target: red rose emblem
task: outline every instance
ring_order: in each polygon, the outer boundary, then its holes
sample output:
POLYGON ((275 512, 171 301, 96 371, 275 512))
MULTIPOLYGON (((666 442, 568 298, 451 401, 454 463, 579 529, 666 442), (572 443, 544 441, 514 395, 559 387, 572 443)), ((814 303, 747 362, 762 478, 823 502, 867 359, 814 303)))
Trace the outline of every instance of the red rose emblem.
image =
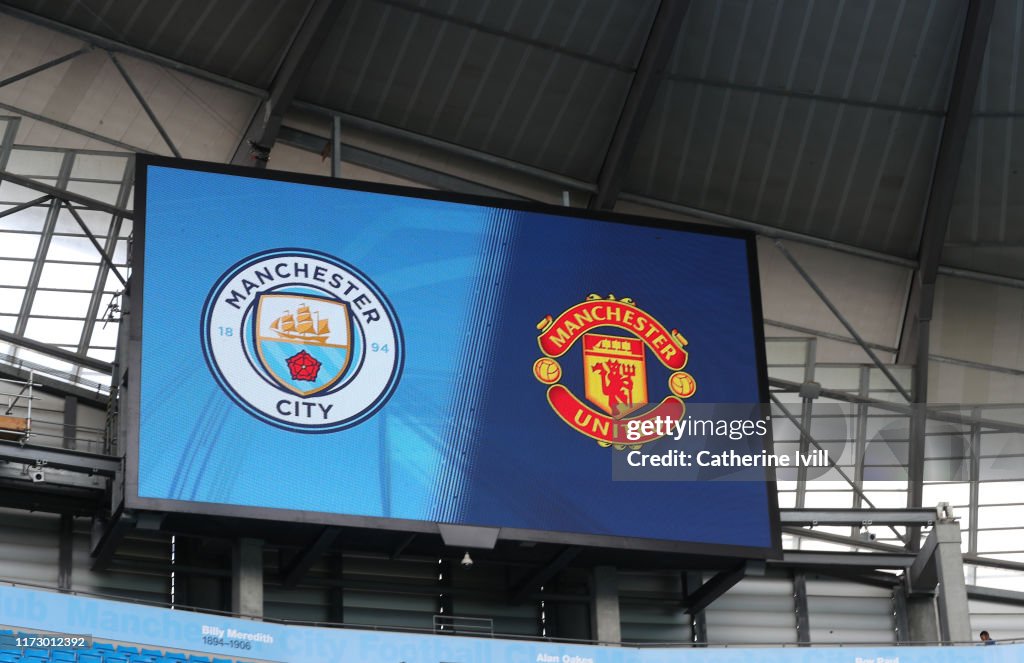
POLYGON ((318 373, 322 363, 316 359, 306 351, 304 349, 286 360, 291 374, 291 378, 296 381, 316 381, 318 373))

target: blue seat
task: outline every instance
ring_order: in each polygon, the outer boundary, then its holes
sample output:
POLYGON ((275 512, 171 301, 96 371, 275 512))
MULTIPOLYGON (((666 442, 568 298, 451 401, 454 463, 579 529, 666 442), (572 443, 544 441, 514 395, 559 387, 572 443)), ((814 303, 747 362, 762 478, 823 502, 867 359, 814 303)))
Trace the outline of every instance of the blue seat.
POLYGON ((205 656, 197 655, 190 655, 188 659, 191 663, 210 663, 210 658, 205 656))
POLYGON ((93 645, 93 649, 101 650, 114 651, 114 646, 108 643, 94 642, 93 645))
POLYGON ((155 663, 159 657, 151 655, 139 654, 132 654, 129 658, 129 663, 155 663))
POLYGON ((231 659, 227 659, 216 658, 212 659, 212 663, 235 663, 231 659))
POLYGON ((166 659, 183 661, 187 660, 186 655, 180 653, 174 652, 169 652, 164 654, 164 658, 166 659))
POLYGON ((76 655, 73 651, 65 650, 53 650, 50 657, 52 662, 67 662, 74 663, 76 660, 76 655))
POLYGON ((117 653, 135 654, 139 654, 139 649, 133 646, 118 645, 116 649, 117 653))
POLYGON ((0 652, 0 663, 16 663, 21 660, 20 650, 19 652, 0 652))
POLYGON ((78 655, 78 663, 104 663, 101 655, 92 653, 80 652, 78 655))
POLYGON ((159 650, 148 649, 142 648, 140 654, 157 657, 163 657, 164 655, 163 651, 159 650))

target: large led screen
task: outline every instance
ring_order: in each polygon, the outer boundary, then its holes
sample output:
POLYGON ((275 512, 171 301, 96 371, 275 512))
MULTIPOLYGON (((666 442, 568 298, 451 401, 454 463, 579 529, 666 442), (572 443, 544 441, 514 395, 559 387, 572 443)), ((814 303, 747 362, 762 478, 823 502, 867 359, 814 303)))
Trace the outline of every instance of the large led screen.
MULTIPOLYGON (((612 469, 633 451, 656 452, 671 439, 647 423, 679 421, 698 404, 759 404, 767 399, 754 238, 744 233, 686 225, 173 160, 139 157, 129 319, 133 326, 128 387, 128 472, 126 498, 130 506, 436 532, 436 523, 501 527, 503 537, 632 546, 639 539, 666 542, 670 549, 771 554, 779 548, 772 469, 760 467, 741 476, 622 477, 612 469)), ((742 444, 760 451, 771 445, 765 430, 749 430, 742 444)))

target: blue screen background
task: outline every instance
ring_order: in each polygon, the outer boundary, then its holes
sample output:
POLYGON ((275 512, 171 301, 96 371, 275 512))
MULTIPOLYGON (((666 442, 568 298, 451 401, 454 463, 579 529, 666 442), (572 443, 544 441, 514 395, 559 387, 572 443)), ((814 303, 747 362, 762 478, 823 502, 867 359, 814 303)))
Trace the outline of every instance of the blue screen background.
MULTIPOLYGON (((544 386, 533 377, 532 364, 539 356, 536 325, 545 315, 556 316, 591 293, 629 297, 669 328, 678 328, 689 341, 687 369, 699 386, 691 402, 759 402, 755 325, 752 315, 745 239, 527 212, 149 165, 146 184, 145 269, 138 482, 140 497, 404 519, 771 548, 769 486, 762 481, 612 482, 612 453, 566 426, 546 403, 544 386), (378 413, 359 425, 336 433, 292 433, 261 422, 236 405, 218 386, 202 357, 199 316, 213 285, 230 266, 253 254, 281 247, 301 247, 329 253, 360 269, 390 300, 404 333, 405 367, 394 394, 378 413)), ((582 398, 582 352, 579 343, 560 359, 567 386, 582 398)), ((663 398, 669 372, 648 356, 648 384, 652 400, 663 398)))

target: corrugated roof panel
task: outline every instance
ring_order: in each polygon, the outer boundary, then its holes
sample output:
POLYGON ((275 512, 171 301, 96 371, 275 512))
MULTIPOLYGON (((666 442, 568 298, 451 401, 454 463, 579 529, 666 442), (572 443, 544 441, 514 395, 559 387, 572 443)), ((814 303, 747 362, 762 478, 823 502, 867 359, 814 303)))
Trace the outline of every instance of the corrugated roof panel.
POLYGON ((960 268, 1024 278, 1024 228, 1019 221, 1024 215, 1024 134, 1024 6, 1013 0, 1000 0, 996 6, 980 80, 974 116, 971 121, 951 214, 942 262, 960 268))
POLYGON ((919 232, 964 14, 962 7, 920 0, 850 3, 768 2, 700 2, 694 3, 684 25, 684 34, 643 135, 626 187, 629 191, 897 255, 916 255, 919 232))
POLYGON ((976 111, 985 114, 1020 113, 1024 110, 1024 81, 1022 77, 1022 59, 1024 48, 1024 5, 1014 0, 997 0, 987 46, 985 60, 979 84, 978 97, 975 107, 976 111))
POLYGON ((662 89, 648 128, 638 148, 627 189, 635 193, 741 217, 762 223, 900 255, 913 255, 941 125, 940 117, 739 91, 704 85, 675 83, 662 89))
POLYGON ((279 63, 309 6, 309 0, 177 0, 173 2, 142 0, 135 2, 109 2, 105 0, 79 0, 63 3, 34 0, 11 0, 8 4, 98 35, 111 39, 262 88, 269 86, 279 63))
MULTIPOLYGON (((529 39, 625 69, 635 69, 658 4, 657 0, 632 0, 628 3, 617 0, 582 0, 570 3, 563 3, 534 0, 483 0, 479 2, 463 3, 446 0, 426 0, 420 4, 423 10, 444 13, 456 19, 472 22, 487 30, 506 33, 514 38, 529 39)), ((396 4, 413 4, 394 0, 383 0, 396 4)))
POLYGON ((339 52, 325 54, 316 60, 298 95, 305 100, 578 178, 595 179, 631 80, 631 73, 601 65, 586 57, 565 53, 566 44, 556 44, 560 51, 475 28, 463 22, 453 22, 397 5, 365 1, 349 3, 328 40, 341 45, 339 52))
POLYGON ((947 89, 952 71, 948 67, 951 37, 959 37, 965 15, 964 4, 926 0, 874 0, 870 2, 815 3, 810 0, 733 0, 729 1, 697 0, 690 6, 683 33, 667 75, 685 80, 699 79, 792 92, 942 111, 946 100, 932 96, 933 78, 943 76, 947 89))

